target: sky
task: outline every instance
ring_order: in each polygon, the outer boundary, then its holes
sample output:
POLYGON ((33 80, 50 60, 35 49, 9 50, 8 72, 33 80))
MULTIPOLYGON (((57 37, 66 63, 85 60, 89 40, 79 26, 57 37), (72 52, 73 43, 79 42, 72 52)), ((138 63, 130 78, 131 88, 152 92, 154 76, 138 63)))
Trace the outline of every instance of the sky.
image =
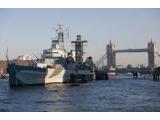
MULTIPOLYGON (((65 39, 65 45, 67 50, 74 49, 73 45, 71 45, 71 41, 76 40, 76 35, 81 34, 83 39, 89 41, 85 46, 86 56, 92 56, 95 61, 106 53, 106 46, 111 39, 114 44, 115 42, 116 49, 141 48, 146 48, 148 41, 153 40, 156 44, 157 51, 160 53, 160 33, 159 35, 160 27, 160 9, 111 9, 107 8, 105 9, 99 8, 91 9, 61 9, 57 9, 53 8, 51 9, 47 8, 39 9, 17 9, 5 9, 1 8, 0 11, 0 59, 5 59, 7 47, 8 49, 8 54, 10 59, 13 59, 20 55, 27 54, 40 56, 43 50, 49 48, 51 44, 51 38, 55 38, 55 33, 54 28, 59 24, 63 24, 65 28, 69 29, 69 37, 65 39)), ((147 65, 147 53, 120 53, 116 55, 116 63, 119 65, 124 65, 131 64, 135 65, 139 64, 143 64, 147 65)), ((158 57, 158 63, 160 60, 158 57)))

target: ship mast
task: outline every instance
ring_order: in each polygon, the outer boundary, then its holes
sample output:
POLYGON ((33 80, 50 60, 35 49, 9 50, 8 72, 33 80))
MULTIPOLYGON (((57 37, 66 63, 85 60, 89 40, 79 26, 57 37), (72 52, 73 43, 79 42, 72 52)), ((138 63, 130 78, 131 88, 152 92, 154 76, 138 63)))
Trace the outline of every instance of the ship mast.
POLYGON ((58 42, 64 42, 64 29, 63 25, 58 25, 58 28, 56 30, 58 35, 57 39, 58 37, 58 42))
POLYGON ((55 30, 57 35, 56 39, 53 39, 52 42, 52 48, 55 48, 56 47, 56 48, 61 50, 65 50, 64 45, 64 37, 65 33, 63 25, 56 25, 58 26, 55 30), (58 46, 54 46, 57 44, 58 46))
POLYGON ((88 42, 85 40, 81 40, 81 35, 77 35, 77 40, 76 41, 72 41, 70 42, 75 44, 75 59, 77 64, 83 64, 83 60, 84 50, 83 51, 84 47, 84 43, 88 42))

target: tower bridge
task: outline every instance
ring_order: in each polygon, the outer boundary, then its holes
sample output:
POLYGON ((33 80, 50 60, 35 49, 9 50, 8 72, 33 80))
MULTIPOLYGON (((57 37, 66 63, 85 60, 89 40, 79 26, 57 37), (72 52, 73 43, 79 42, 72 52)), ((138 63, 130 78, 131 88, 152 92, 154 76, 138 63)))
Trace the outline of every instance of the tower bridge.
POLYGON ((148 67, 150 68, 154 68, 155 62, 155 47, 153 42, 152 41, 152 40, 148 43, 147 48, 133 49, 127 49, 117 50, 115 49, 115 45, 113 44, 112 43, 110 39, 110 43, 106 46, 107 62, 107 66, 108 68, 113 67, 117 66, 116 65, 116 55, 117 53, 132 52, 147 52, 148 54, 148 67))
POLYGON ((155 51, 155 46, 152 40, 149 42, 148 43, 146 48, 130 49, 121 49, 119 50, 115 49, 115 43, 114 45, 110 39, 109 45, 108 43, 106 46, 106 52, 101 58, 96 61, 96 65, 98 66, 100 65, 104 66, 105 65, 101 65, 105 62, 103 61, 107 61, 107 66, 105 67, 109 68, 114 67, 112 68, 116 67, 116 54, 121 53, 127 53, 144 52, 148 54, 148 68, 151 69, 155 67, 155 56, 156 54, 159 58, 160 56, 160 54, 159 53, 155 51))

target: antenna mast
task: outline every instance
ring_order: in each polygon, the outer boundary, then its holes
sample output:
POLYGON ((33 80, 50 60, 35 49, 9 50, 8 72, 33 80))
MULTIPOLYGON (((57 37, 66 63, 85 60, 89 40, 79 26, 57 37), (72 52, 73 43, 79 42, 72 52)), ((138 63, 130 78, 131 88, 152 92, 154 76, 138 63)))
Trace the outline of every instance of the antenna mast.
POLYGON ((84 43, 87 43, 87 40, 81 40, 81 35, 77 35, 77 40, 76 41, 72 41, 70 42, 75 44, 75 57, 76 63, 81 64, 83 63, 83 58, 84 52, 83 47, 84 49, 84 43))

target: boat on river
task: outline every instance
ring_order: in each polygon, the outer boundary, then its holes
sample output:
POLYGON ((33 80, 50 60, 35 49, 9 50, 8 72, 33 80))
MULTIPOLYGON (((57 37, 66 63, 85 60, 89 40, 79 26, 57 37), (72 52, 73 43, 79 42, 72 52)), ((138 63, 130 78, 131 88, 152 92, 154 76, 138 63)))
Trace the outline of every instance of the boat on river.
MULTIPOLYGON (((56 39, 52 40, 51 48, 43 50, 43 54, 42 57, 33 64, 29 66, 17 65, 14 63, 8 63, 8 68, 7 68, 9 76, 9 85, 12 86, 35 85, 39 84, 58 83, 72 83, 76 81, 81 82, 85 82, 93 80, 94 78, 93 62, 91 57, 87 58, 85 62, 81 63, 79 63, 77 59, 76 61, 73 55, 73 51, 67 52, 64 46, 64 29, 62 25, 58 25, 58 29, 57 27, 56 32, 57 34, 56 39)), ((75 56, 79 56, 76 54, 84 52, 82 50, 80 51, 79 52, 77 48, 75 54, 75 56)), ((80 35, 77 35, 77 41, 81 43, 80 35)), ((81 54, 81 59, 83 56, 83 54, 81 54)), ((84 47, 82 46, 78 46, 78 48, 80 47, 84 47)))

